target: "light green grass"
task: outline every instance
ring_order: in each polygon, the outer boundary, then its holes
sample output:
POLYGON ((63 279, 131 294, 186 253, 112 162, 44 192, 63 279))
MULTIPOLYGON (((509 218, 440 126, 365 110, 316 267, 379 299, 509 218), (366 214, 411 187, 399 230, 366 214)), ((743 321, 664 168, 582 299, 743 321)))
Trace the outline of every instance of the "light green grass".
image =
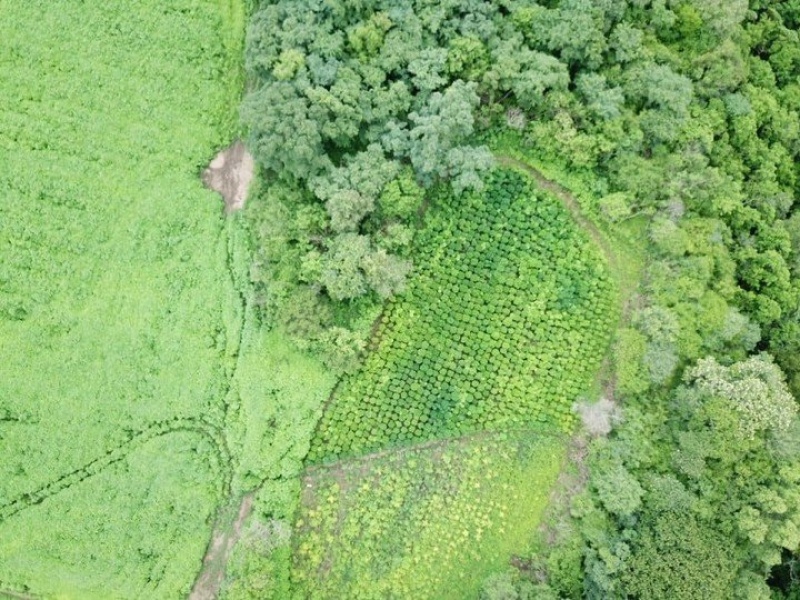
POLYGON ((217 505, 227 492, 230 469, 224 431, 244 312, 228 267, 228 240, 218 197, 200 187, 199 172, 216 151, 236 134, 236 113, 242 80, 239 53, 243 33, 241 3, 193 0, 89 3, 0 0, 0 166, 0 348, 0 587, 60 598, 175 598, 185 596, 199 568, 217 505))
POLYGON ((187 595, 204 542, 197 525, 210 522, 215 512, 219 472, 203 455, 210 451, 203 440, 190 433, 176 433, 149 442, 131 452, 124 460, 65 490, 39 505, 27 509, 2 524, 3 573, 14 574, 37 594, 47 598, 93 599, 130 598, 176 598, 187 595), (184 551, 187 546, 195 552, 184 551))
POLYGON ((564 439, 535 433, 500 436, 487 434, 352 461, 339 467, 310 472, 303 485, 304 502, 296 527, 294 581, 296 585, 295 598, 312 599, 363 598, 433 600, 476 598, 483 579, 491 573, 505 569, 512 554, 527 551, 564 458, 564 439))

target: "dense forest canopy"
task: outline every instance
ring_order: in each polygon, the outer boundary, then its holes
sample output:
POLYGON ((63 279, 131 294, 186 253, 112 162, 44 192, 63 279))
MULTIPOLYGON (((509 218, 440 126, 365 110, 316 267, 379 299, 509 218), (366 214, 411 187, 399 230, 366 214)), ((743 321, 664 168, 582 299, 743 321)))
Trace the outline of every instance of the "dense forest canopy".
MULTIPOLYGON (((288 201, 292 258, 275 251, 266 261, 282 263, 282 277, 323 292, 306 302, 355 299, 369 293, 385 298, 402 289, 411 266, 406 255, 423 192, 419 189, 447 179, 456 191, 481 186, 480 173, 493 165, 490 153, 474 139, 475 130, 506 109, 508 125, 522 129, 540 153, 595 174, 602 214, 615 221, 643 212, 654 216, 651 236, 663 259, 649 277, 649 284, 666 305, 657 308, 686 323, 675 342, 688 359, 723 348, 757 343, 774 351, 783 366, 795 369, 798 295, 789 278, 796 269, 797 219, 791 212, 795 190, 798 125, 793 103, 798 94, 792 9, 719 2, 603 2, 576 0, 540 5, 527 2, 376 3, 275 2, 255 13, 248 32, 247 66, 256 85, 241 109, 257 158, 264 167, 292 184, 294 197, 288 201), (697 305, 712 308, 698 319, 697 305)), ((649 353, 653 368, 669 374, 668 364, 676 355, 669 342, 649 340, 663 351, 649 353)))
POLYGON ((794 1, 696 0, 403 1, 399 2, 280 0, 259 7, 249 27, 246 62, 253 86, 241 109, 258 162, 276 181, 270 206, 275 220, 263 226, 260 262, 256 271, 266 316, 287 326, 299 341, 330 353, 332 364, 355 369, 380 300, 402 292, 413 271, 411 250, 425 210, 426 190, 449 185, 456 195, 480 187, 510 135, 521 153, 582 183, 586 212, 612 232, 633 221, 646 223, 648 254, 639 295, 631 300, 614 345, 616 394, 624 403, 624 425, 590 445, 590 485, 574 501, 570 535, 532 560, 551 576, 546 584, 517 571, 487 580, 486 598, 521 598, 532 585, 541 593, 572 598, 695 598, 763 598, 794 591, 794 554, 800 544, 800 462, 796 398, 800 390, 800 117, 800 4, 794 1))

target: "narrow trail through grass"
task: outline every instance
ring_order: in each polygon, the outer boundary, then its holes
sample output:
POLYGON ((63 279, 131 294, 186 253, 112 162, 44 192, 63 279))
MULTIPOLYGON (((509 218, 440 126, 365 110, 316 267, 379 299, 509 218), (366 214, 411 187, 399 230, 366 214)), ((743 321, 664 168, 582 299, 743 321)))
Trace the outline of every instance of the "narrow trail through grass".
POLYGON ((203 566, 192 587, 188 600, 215 600, 218 596, 225 574, 227 564, 234 547, 241 536, 243 525, 252 512, 255 493, 251 491, 242 497, 240 502, 235 503, 237 510, 226 519, 223 511, 214 530, 203 561, 203 566))
MULTIPOLYGON (((223 432, 214 425, 195 418, 176 418, 153 424, 142 431, 132 432, 128 441, 114 448, 80 468, 67 473, 39 488, 25 493, 0 506, 0 522, 10 518, 23 510, 39 504, 94 475, 98 474, 104 469, 124 459, 134 450, 154 438, 178 432, 189 432, 204 436, 215 445, 219 453, 216 459, 221 469, 230 464, 230 455, 223 432)), ((224 493, 228 493, 230 486, 229 476, 223 483, 224 493)))

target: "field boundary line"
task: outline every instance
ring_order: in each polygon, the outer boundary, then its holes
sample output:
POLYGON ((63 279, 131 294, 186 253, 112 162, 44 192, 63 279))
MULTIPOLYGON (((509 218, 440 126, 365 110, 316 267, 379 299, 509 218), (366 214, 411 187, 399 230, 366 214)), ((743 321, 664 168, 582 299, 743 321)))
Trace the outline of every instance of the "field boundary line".
POLYGON ((401 455, 436 447, 455 442, 470 442, 479 440, 483 438, 529 434, 535 434, 540 437, 561 438, 566 440, 569 436, 554 430, 534 428, 536 427, 504 430, 487 430, 471 432, 461 435, 433 439, 409 445, 400 445, 375 451, 369 453, 340 459, 332 462, 309 465, 301 475, 304 479, 320 472, 331 471, 339 469, 355 468, 362 463, 369 463, 389 455, 401 455))

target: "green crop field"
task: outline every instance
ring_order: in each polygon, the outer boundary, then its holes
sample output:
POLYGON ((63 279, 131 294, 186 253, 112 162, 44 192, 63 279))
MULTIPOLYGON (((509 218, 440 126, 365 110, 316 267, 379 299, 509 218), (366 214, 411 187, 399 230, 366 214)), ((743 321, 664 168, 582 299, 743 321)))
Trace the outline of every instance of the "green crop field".
POLYGON ((303 504, 296 527, 295 558, 293 576, 299 598, 406 598, 438 600, 476 598, 483 578, 504 568, 513 553, 527 550, 565 455, 563 438, 536 433, 508 435, 494 434, 392 452, 382 457, 353 461, 339 467, 316 470, 305 478, 303 504))
POLYGON ((90 3, 0 0, 0 242, 0 532, 0 590, 63 598, 185 598, 201 565, 217 509, 245 475, 232 479, 234 462, 257 442, 240 427, 232 434, 225 429, 247 418, 231 383, 247 378, 236 374, 246 314, 233 268, 236 223, 223 220, 220 198, 200 186, 199 173, 216 152, 237 134, 244 10, 241 3, 194 0, 90 3))
POLYGON ((568 431, 575 422, 571 406, 590 384, 608 342, 614 310, 613 284, 597 251, 557 199, 534 187, 522 173, 501 169, 492 176, 484 192, 456 198, 446 193, 434 198, 427 225, 420 235, 416 272, 405 295, 390 306, 379 329, 379 344, 359 373, 344 381, 323 417, 312 446, 310 461, 328 460, 396 445, 481 430, 508 430, 547 424, 568 431))

